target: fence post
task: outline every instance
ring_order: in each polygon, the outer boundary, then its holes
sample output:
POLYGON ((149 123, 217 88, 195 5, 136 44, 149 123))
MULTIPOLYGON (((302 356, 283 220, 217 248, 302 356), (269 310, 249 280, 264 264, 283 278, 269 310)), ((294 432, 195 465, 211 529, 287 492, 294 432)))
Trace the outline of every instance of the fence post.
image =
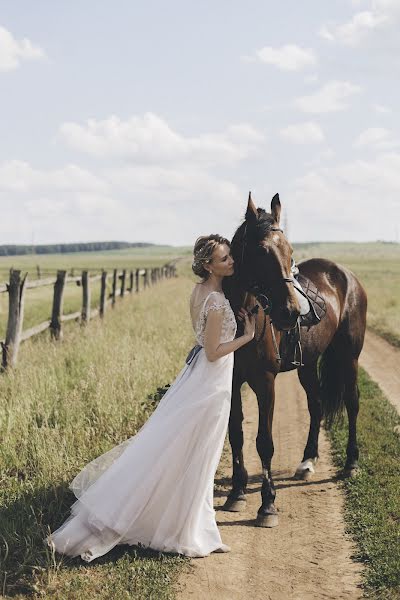
POLYGON ((37 274, 37 279, 41 279, 41 270, 40 265, 38 265, 36 266, 37 274))
POLYGON ((139 293, 140 289, 140 270, 141 269, 137 268, 135 273, 136 285, 136 293, 139 293))
POLYGON ((89 274, 87 270, 83 270, 82 273, 82 302, 81 323, 86 324, 90 319, 90 287, 89 274))
POLYGON ((130 270, 129 287, 129 292, 132 293, 133 293, 134 281, 134 274, 133 270, 130 270))
POLYGON ((2 368, 5 369, 16 366, 18 352, 22 330, 24 307, 24 297, 25 285, 27 274, 21 280, 21 271, 10 269, 10 280, 7 286, 9 297, 9 307, 7 327, 5 342, 2 342, 2 368))
POLYGON ((116 300, 117 279, 118 273, 117 268, 113 270, 112 290, 111 296, 112 300, 111 305, 112 303, 112 307, 114 307, 116 300))
POLYGON ((144 280, 144 288, 147 288, 149 284, 148 281, 148 269, 146 268, 145 267, 143 276, 144 280))
POLYGON ((102 269, 101 280, 100 301, 99 314, 100 318, 103 318, 104 316, 106 304, 106 291, 107 275, 107 271, 103 270, 102 269))
POLYGON ((63 335, 62 332, 62 327, 61 320, 63 308, 63 301, 64 289, 66 278, 66 270, 58 270, 56 280, 54 287, 52 314, 51 318, 50 327, 51 337, 56 340, 62 340, 63 335))
POLYGON ((121 279, 120 296, 123 297, 125 293, 126 274, 126 269, 123 269, 120 277, 121 279))

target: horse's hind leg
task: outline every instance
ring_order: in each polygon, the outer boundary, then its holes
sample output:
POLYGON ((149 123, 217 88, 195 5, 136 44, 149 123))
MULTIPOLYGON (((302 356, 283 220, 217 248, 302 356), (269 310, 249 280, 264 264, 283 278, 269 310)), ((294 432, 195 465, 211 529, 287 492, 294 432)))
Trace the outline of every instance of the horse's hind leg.
POLYGON ((232 481, 232 488, 223 507, 223 510, 238 512, 245 508, 246 504, 246 499, 245 495, 248 478, 247 470, 245 469, 243 457, 243 430, 242 426, 243 418, 241 391, 242 381, 234 370, 232 392, 231 409, 229 423, 229 437, 232 453, 233 470, 232 481))
POLYGON ((356 428, 359 409, 359 391, 357 382, 358 372, 358 358, 352 358, 347 361, 344 370, 345 383, 344 400, 348 416, 349 430, 348 442, 346 451, 347 457, 343 472, 345 476, 353 476, 358 468, 358 464, 359 452, 357 442, 357 433, 356 428))
POLYGON ((300 382, 305 391, 307 396, 308 408, 310 416, 310 425, 308 437, 304 452, 302 461, 295 471, 295 478, 307 480, 311 478, 318 458, 318 442, 322 412, 321 411, 320 388, 317 371, 317 362, 303 367, 298 370, 298 374, 300 382))

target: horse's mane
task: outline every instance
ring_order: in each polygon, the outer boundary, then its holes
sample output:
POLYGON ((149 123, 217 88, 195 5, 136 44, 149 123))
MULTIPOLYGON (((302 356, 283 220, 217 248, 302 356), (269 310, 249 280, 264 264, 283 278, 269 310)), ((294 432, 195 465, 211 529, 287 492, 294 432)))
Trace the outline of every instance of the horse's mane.
POLYGON ((271 230, 272 226, 275 224, 275 220, 271 213, 267 213, 263 208, 257 208, 258 215, 258 219, 254 221, 254 226, 256 234, 258 239, 262 239, 268 235, 271 230))
POLYGON ((241 224, 237 229, 233 237, 232 242, 235 245, 243 242, 244 236, 248 237, 249 235, 257 241, 264 239, 269 233, 275 222, 274 218, 271 213, 266 212, 264 208, 257 208, 258 218, 251 218, 244 221, 241 224))

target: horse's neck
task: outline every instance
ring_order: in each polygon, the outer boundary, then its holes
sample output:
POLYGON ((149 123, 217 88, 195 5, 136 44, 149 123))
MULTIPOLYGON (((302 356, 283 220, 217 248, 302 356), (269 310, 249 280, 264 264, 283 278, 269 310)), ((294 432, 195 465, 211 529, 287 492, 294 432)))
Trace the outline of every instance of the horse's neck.
POLYGON ((228 277, 223 280, 223 290, 227 299, 229 300, 233 312, 237 315, 244 301, 246 293, 244 289, 240 286, 238 281, 233 275, 232 277, 228 277))

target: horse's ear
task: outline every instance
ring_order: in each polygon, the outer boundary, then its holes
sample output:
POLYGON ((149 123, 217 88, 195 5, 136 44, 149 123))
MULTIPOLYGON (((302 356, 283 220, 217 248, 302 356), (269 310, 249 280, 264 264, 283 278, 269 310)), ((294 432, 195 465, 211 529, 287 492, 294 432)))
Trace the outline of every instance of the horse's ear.
POLYGON ((258 214, 257 209, 251 197, 251 192, 249 192, 248 203, 246 212, 245 217, 246 220, 257 218, 258 218, 258 214))
POLYGON ((281 211, 281 205, 279 197, 279 195, 277 192, 272 199, 271 204, 271 213, 274 219, 279 226, 279 224, 281 211))

